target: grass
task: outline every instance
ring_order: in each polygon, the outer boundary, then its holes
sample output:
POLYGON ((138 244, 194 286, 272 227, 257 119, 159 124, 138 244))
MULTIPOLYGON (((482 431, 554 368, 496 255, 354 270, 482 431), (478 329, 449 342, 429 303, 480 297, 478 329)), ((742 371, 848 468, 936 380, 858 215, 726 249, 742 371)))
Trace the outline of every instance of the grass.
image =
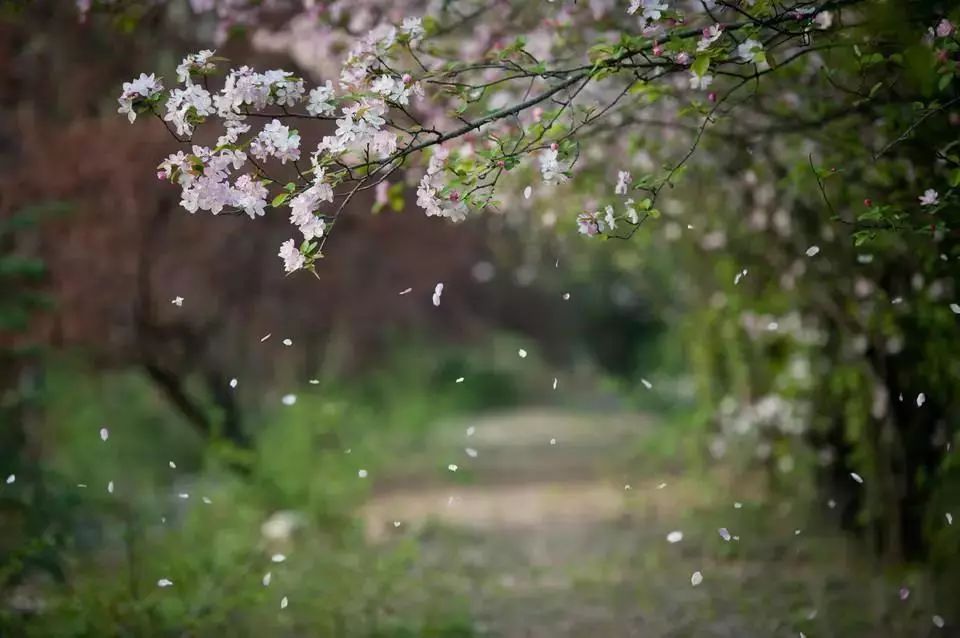
MULTIPOLYGON (((30 617, 8 612, 0 618, 0 636, 324 636, 370 638, 512 636, 528 638, 594 635, 692 636, 784 636, 891 637, 928 635, 935 607, 922 572, 885 574, 801 491, 787 493, 757 475, 708 461, 703 423, 675 410, 662 419, 609 417, 593 411, 475 416, 510 404, 553 375, 518 377, 515 341, 481 354, 403 351, 372 377, 296 387, 296 404, 268 406, 250 418, 258 427, 247 476, 226 470, 221 451, 200 441, 135 373, 92 373, 72 362, 55 362, 48 377, 43 470, 51 535, 24 544, 6 567, 23 574, 16 591, 42 604, 43 612, 30 617), (360 507, 373 496, 389 500, 397 495, 441 497, 458 491, 526 515, 527 526, 453 526, 433 504, 418 521, 410 508, 401 525, 371 544, 360 507), (261 525, 279 512, 292 512, 290 533, 265 535, 261 525), (50 578, 39 568, 19 569, 44 553, 54 556, 62 573, 50 578), (684 541, 669 545, 664 536, 674 528, 685 531, 684 541), (741 539, 726 543, 716 531, 722 526, 741 539), (691 587, 692 571, 704 573, 703 585, 691 587), (464 417, 478 429, 467 443, 464 417), (476 460, 463 455, 468 444, 481 450, 476 460), (97 435, 105 424, 111 429, 106 444, 97 435), (902 584, 913 592, 905 602, 898 597, 902 584), (161 577, 174 581, 168 589, 156 586, 161 577)), ((523 364, 535 368, 535 353, 523 364)))

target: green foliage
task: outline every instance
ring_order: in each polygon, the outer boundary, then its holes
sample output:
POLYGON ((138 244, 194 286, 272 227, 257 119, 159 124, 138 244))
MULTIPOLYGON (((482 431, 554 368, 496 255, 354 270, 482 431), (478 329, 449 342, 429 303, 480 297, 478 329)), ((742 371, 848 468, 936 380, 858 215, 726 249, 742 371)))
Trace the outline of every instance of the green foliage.
POLYGON ((473 634, 466 600, 451 596, 450 574, 411 571, 419 555, 416 537, 401 536, 378 545, 368 544, 356 511, 389 466, 417 452, 441 420, 459 413, 507 405, 514 400, 512 373, 499 371, 490 359, 464 351, 412 346, 398 349, 377 371, 360 379, 325 381, 299 389, 296 404, 264 407, 256 418, 256 442, 244 475, 226 468, 224 451, 198 438, 162 400, 143 376, 131 371, 98 372, 72 358, 49 357, 42 399, 47 452, 39 469, 50 489, 41 506, 59 518, 60 541, 45 537, 7 557, 5 569, 20 567, 51 551, 69 566, 62 583, 44 583, 35 594, 44 599, 45 613, 24 625, 14 613, 1 620, 16 635, 219 635, 279 635, 307 630, 311 635, 467 637, 473 634), (260 527, 278 512, 289 512, 296 523, 288 537, 265 536, 260 527), (274 552, 288 555, 283 563, 270 562, 274 552), (106 443, 98 436, 101 426, 110 430, 106 443), (174 582, 169 588, 157 587, 162 577, 174 582), (272 583, 265 587, 260 580, 271 571, 272 583), (278 605, 285 595, 290 605, 282 611, 278 605), (469 377, 469 383, 456 384, 457 375, 469 377))

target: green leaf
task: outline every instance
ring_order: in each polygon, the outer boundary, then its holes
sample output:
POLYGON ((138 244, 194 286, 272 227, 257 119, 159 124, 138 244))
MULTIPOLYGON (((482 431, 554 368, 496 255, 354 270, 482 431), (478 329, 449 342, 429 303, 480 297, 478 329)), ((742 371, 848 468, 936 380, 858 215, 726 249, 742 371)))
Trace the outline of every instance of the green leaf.
POLYGON ((691 71, 701 77, 705 75, 709 68, 710 62, 710 55, 701 55, 696 58, 691 66, 691 71))
POLYGON ((955 169, 952 173, 950 177, 950 186, 955 188, 960 186, 960 169, 955 169))
POLYGON ((285 192, 276 196, 271 202, 271 206, 275 208, 281 206, 288 199, 290 194, 285 192))

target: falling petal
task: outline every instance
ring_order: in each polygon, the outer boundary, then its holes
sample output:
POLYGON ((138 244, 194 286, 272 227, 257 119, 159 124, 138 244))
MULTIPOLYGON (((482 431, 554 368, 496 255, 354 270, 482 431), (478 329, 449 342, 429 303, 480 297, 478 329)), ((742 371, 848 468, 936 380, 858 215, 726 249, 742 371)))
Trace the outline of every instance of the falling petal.
POLYGON ((863 484, 864 482, 863 478, 858 474, 854 472, 851 472, 850 475, 852 479, 858 483, 863 484))
POLYGON ((523 193, 525 199, 530 199, 532 192, 532 187, 528 185, 524 188, 523 193))
POLYGON ((465 448, 465 452, 469 458, 475 458, 478 456, 478 452, 476 449, 467 447, 469 448, 465 448))
POLYGON ((820 251, 820 248, 817 246, 811 246, 806 250, 806 254, 808 257, 812 257, 817 255, 820 251))
POLYGON ((164 588, 169 587, 173 585, 173 581, 166 578, 162 578, 157 581, 157 585, 162 588, 164 588))
POLYGON ((925 402, 926 398, 924 393, 921 393, 917 396, 916 400, 916 404, 918 407, 922 407, 925 402))
POLYGON ((269 586, 271 582, 272 578, 272 573, 268 571, 263 576, 261 581, 263 586, 269 586))
POLYGON ((109 436, 109 432, 107 428, 103 427, 104 428, 101 428, 99 433, 100 435, 101 440, 105 442, 108 440, 109 436))
POLYGON ((458 465, 450 463, 447 467, 448 470, 452 472, 456 472, 458 469, 458 465))
POLYGON ((294 394, 287 394, 282 397, 282 403, 287 406, 291 406, 295 404, 297 400, 297 396, 294 394))
POLYGON ((361 478, 365 478, 369 475, 366 469, 361 469, 359 470, 358 471, 358 477, 361 478))
POLYGON ((699 571, 695 571, 691 577, 691 585, 695 587, 700 585, 703 581, 703 574, 699 571))
POLYGON ((280 604, 280 608, 283 609, 287 608, 288 604, 288 599, 285 595, 281 600, 280 604))
POLYGON ((676 530, 670 532, 666 537, 667 541, 672 544, 680 542, 684 537, 683 531, 676 530))
POLYGON ((236 388, 238 384, 238 380, 236 378, 232 378, 229 383, 230 388, 236 388))
POLYGON ((12 484, 15 482, 16 478, 15 474, 10 474, 6 479, 6 484, 12 484))
POLYGON ((518 354, 520 358, 526 358, 527 356, 527 352, 526 350, 522 348, 518 350, 518 354))
POLYGON ((271 560, 275 563, 281 563, 285 561, 287 557, 283 554, 279 553, 272 555, 271 560))
POLYGON ((113 481, 109 481, 107 487, 107 491, 112 494, 114 491, 114 483, 113 481))
POLYGON ((731 540, 731 536, 729 532, 726 528, 719 528, 718 531, 719 535, 723 538, 723 540, 728 542, 731 540))
POLYGON ((285 346, 289 347, 293 345, 293 341, 289 338, 285 338, 282 342, 284 346, 285 346))

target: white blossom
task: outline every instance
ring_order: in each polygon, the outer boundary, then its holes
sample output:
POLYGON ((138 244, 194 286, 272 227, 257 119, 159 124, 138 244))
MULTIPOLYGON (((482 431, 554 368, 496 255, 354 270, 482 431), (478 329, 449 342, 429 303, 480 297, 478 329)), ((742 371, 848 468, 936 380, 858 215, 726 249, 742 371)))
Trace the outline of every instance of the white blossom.
POLYGON ((701 38, 698 43, 697 48, 697 52, 703 52, 721 37, 723 27, 719 24, 715 24, 703 29, 701 38))
POLYGON ((408 36, 411 42, 416 42, 422 39, 425 35, 425 31, 422 25, 422 20, 417 17, 408 17, 403 20, 400 27, 400 32, 407 36, 408 36))
POLYGON ((243 174, 235 181, 235 196, 234 205, 243 210, 252 219, 265 214, 266 200, 268 195, 268 191, 261 181, 248 174, 243 174))
POLYGON ((441 147, 436 150, 431 158, 426 172, 418 185, 417 194, 417 203, 425 212, 427 216, 442 216, 455 221, 461 221, 466 218, 468 208, 455 191, 448 194, 445 198, 440 195, 443 190, 442 174, 448 154, 447 149, 441 147))
POLYGON ((597 213, 585 212, 578 215, 577 219, 578 229, 578 233, 588 236, 594 236, 600 233, 602 229, 601 224, 598 220, 597 213))
POLYGON ((182 83, 192 84, 192 80, 191 75, 208 73, 212 71, 216 68, 214 63, 210 61, 215 52, 211 50, 203 50, 197 53, 187 55, 177 67, 176 72, 178 81, 182 83))
POLYGON ((612 205, 607 205, 604 210, 605 214, 604 221, 608 228, 612 230, 616 228, 616 218, 614 214, 614 209, 612 205))
POLYGON ((305 258, 296 245, 294 239, 289 239, 281 245, 278 256, 282 258, 284 262, 284 268, 287 273, 292 273, 302 268, 305 264, 305 258))
POLYGON ((936 190, 932 189, 928 189, 918 198, 922 206, 931 206, 939 204, 939 194, 936 190))
POLYGON ((321 203, 333 201, 333 190, 331 186, 323 181, 325 175, 321 168, 317 174, 314 184, 291 200, 290 205, 291 211, 290 222, 298 228, 307 240, 322 236, 325 229, 325 222, 315 214, 321 203))
POLYGON ((704 90, 709 87, 713 80, 713 76, 710 74, 699 75, 694 71, 690 72, 689 82, 690 88, 696 90, 704 90))
POLYGON ((567 178, 566 174, 560 168, 558 157, 559 154, 556 148, 550 147, 542 151, 539 158, 541 174, 544 182, 549 184, 566 182, 567 178))
POLYGON ((332 114, 335 110, 335 103, 334 105, 335 94, 331 80, 327 80, 325 85, 316 87, 310 91, 306 108, 307 112, 314 116, 319 115, 327 115, 332 114))
POLYGON ((746 40, 737 47, 737 55, 743 62, 754 62, 759 60, 763 54, 763 44, 751 38, 746 40))
POLYGON ((127 115, 129 122, 133 123, 137 117, 136 106, 143 101, 157 96, 163 89, 162 82, 152 74, 148 75, 142 73, 138 78, 130 82, 125 82, 122 87, 122 93, 118 100, 119 106, 118 113, 127 115))
POLYGON ((662 16, 662 12, 668 9, 668 5, 660 0, 631 0, 630 6, 627 10, 628 14, 632 15, 642 8, 643 9, 641 17, 645 20, 650 21, 655 21, 660 20, 662 16))
POLYGON ((299 159, 300 155, 300 137, 298 133, 291 130, 275 118, 251 141, 250 148, 252 154, 260 160, 265 160, 271 156, 280 160, 282 164, 299 159))
POLYGON ((199 85, 192 84, 183 89, 173 89, 170 93, 166 105, 166 113, 164 120, 173 123, 179 136, 189 136, 193 134, 195 121, 206 117, 214 113, 213 101, 209 92, 199 85))
POLYGON ((832 26, 833 20, 833 13, 829 11, 822 11, 817 13, 813 20, 814 24, 821 30, 827 30, 832 26))

